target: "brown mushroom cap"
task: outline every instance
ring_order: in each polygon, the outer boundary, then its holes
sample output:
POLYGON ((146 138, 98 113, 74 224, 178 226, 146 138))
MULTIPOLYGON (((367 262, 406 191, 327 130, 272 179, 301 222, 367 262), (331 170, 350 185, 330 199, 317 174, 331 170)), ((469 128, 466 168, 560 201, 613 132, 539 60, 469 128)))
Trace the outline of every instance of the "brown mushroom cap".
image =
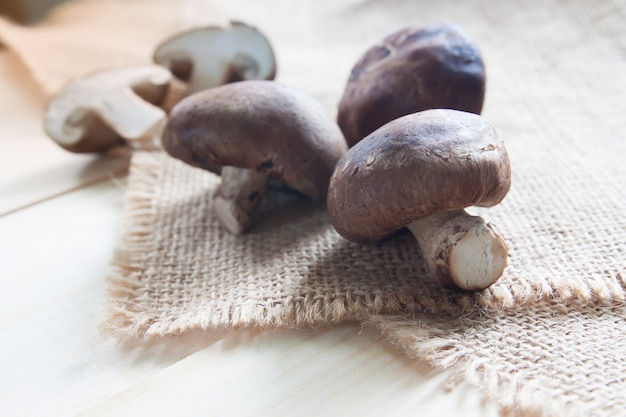
POLYGON ((347 146, 339 128, 322 104, 309 95, 296 89, 271 81, 241 81, 195 93, 178 103, 171 111, 162 139, 163 147, 170 155, 191 165, 211 170, 215 165, 239 167, 267 173, 270 178, 277 178, 293 189, 317 201, 323 201, 326 197, 329 178, 338 159, 347 150, 347 146))
POLYGON ((448 108, 481 114, 485 92, 485 71, 479 48, 457 27, 450 24, 427 28, 405 28, 385 38, 382 43, 369 49, 352 70, 339 106, 338 122, 350 146, 352 146, 379 127, 392 120, 411 113, 436 108, 448 108))
POLYGON ((438 212, 465 208, 471 206, 494 206, 502 200, 510 188, 510 165, 506 149, 496 130, 479 115, 453 110, 438 109, 425 111, 405 116, 388 123, 368 136, 347 152, 339 161, 331 179, 327 204, 334 227, 346 239, 357 242, 371 242, 385 238, 414 221, 438 212))

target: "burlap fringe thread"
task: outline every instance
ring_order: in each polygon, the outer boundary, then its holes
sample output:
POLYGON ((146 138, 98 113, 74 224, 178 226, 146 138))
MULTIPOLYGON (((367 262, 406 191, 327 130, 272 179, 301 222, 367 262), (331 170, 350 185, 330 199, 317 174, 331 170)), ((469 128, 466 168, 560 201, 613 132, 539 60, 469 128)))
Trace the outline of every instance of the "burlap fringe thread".
MULTIPOLYGON (((573 306, 612 306, 622 304, 626 298, 624 274, 619 272, 612 276, 591 276, 586 280, 564 277, 523 277, 506 275, 499 283, 480 293, 462 294, 442 290, 430 281, 424 270, 418 249, 411 248, 408 255, 417 259, 415 268, 417 277, 408 282, 400 280, 400 286, 381 291, 377 280, 389 278, 379 263, 368 269, 376 277, 371 279, 372 287, 363 286, 363 281, 349 282, 350 270, 338 278, 335 294, 329 293, 326 288, 307 288, 304 293, 282 294, 287 300, 274 297, 273 304, 241 305, 222 304, 216 311, 187 311, 181 316, 155 315, 154 304, 147 297, 152 284, 146 280, 146 271, 155 267, 155 260, 147 258, 150 253, 167 251, 168 240, 157 240, 155 233, 168 204, 184 197, 167 195, 168 183, 186 184, 187 189, 183 194, 199 197, 205 206, 196 208, 196 221, 185 226, 202 232, 223 233, 210 214, 210 194, 219 179, 212 174, 191 168, 160 153, 139 152, 134 155, 127 195, 125 233, 113 258, 114 271, 109 279, 111 301, 104 329, 119 336, 162 336, 195 328, 262 326, 295 327, 330 324, 359 320, 370 314, 411 314, 418 312, 456 316, 489 312, 510 312, 543 303, 558 309, 573 306)), ((334 244, 339 241, 357 255, 375 259, 396 250, 405 251, 414 245, 409 235, 383 245, 363 246, 344 242, 333 231, 321 207, 308 208, 303 213, 314 218, 317 235, 311 239, 326 247, 321 254, 332 254, 334 244)), ((214 236, 213 245, 223 237, 234 257, 240 256, 241 240, 226 235, 214 236)), ((279 195, 265 205, 264 213, 272 212, 273 206, 296 200, 279 195)), ((162 272, 181 281, 180 275, 193 273, 185 270, 184 257, 179 270, 162 272)), ((285 230, 277 230, 275 239, 283 239, 285 230)), ((343 269, 355 266, 354 260, 343 265, 343 269)), ((270 237, 273 232, 264 229, 259 232, 270 237)), ((309 266, 305 261, 298 266, 304 270, 309 266)), ((211 279, 196 274, 193 279, 207 279, 211 279)), ((256 265, 248 265, 253 276, 256 265)), ((291 271, 302 276, 302 270, 291 271)), ((295 210, 303 210, 301 203, 295 210)), ((198 284, 187 279, 187 284, 198 284)), ((283 276, 276 280, 290 278, 283 276)))
POLYGON ((120 338, 159 337, 199 329, 220 329, 256 326, 271 328, 326 326, 349 321, 363 321, 375 326, 410 356, 429 361, 438 367, 453 369, 456 380, 466 380, 481 387, 487 399, 497 401, 506 415, 577 415, 602 410, 602 415, 619 415, 625 406, 621 389, 626 381, 620 370, 626 368, 626 326, 625 315, 626 285, 623 272, 592 273, 585 279, 575 276, 515 275, 525 260, 513 256, 510 273, 486 291, 469 295, 445 291, 429 280, 410 235, 399 237, 380 245, 356 245, 343 241, 331 227, 323 207, 313 207, 294 196, 273 193, 262 206, 260 225, 244 240, 225 234, 210 213, 211 194, 219 179, 212 174, 185 165, 159 152, 137 152, 133 158, 127 194, 125 233, 113 260, 113 270, 108 282, 110 294, 103 330, 120 338), (271 239, 281 241, 286 237, 295 248, 293 257, 283 245, 276 251, 271 239), (293 212, 286 229, 272 213, 278 211, 293 212), (266 245, 270 258, 255 258, 259 245, 266 245), (291 237, 308 229, 310 233, 299 241, 291 237), (226 250, 228 256, 219 253, 209 260, 212 250, 226 250), (325 256, 331 260, 319 266, 325 256))

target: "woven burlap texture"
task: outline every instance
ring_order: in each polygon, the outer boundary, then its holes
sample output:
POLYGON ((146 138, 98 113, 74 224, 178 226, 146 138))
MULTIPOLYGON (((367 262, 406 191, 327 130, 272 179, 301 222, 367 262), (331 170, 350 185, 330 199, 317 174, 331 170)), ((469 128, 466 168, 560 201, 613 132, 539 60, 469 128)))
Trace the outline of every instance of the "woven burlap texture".
POLYGON ((429 312, 454 316, 488 310, 513 312, 542 303, 610 305, 624 301, 623 269, 614 269, 623 262, 624 240, 615 237, 624 231, 624 219, 609 217, 623 209, 610 206, 602 188, 589 186, 580 188, 585 179, 579 178, 578 189, 589 196, 576 201, 563 200, 563 195, 541 195, 544 217, 537 217, 527 203, 548 180, 520 181, 500 208, 482 211, 498 221, 510 248, 510 264, 503 278, 486 291, 474 294, 461 294, 443 290, 428 276, 418 246, 408 233, 375 245, 358 245, 343 240, 331 226, 324 206, 316 206, 296 195, 274 190, 266 197, 257 215, 257 224, 248 235, 235 236, 226 232, 212 213, 212 194, 219 181, 219 176, 186 165, 160 152, 139 152, 134 155, 128 187, 126 232, 114 259, 115 271, 110 280, 113 299, 106 329, 123 334, 146 335, 178 333, 193 328, 241 327, 254 325, 286 327, 316 325, 364 319, 364 314, 429 312), (562 203, 571 207, 572 218, 563 217, 562 203), (607 231, 607 220, 616 226, 616 231, 607 231), (585 226, 575 230, 569 222, 585 226), (615 239, 606 243, 607 235, 615 239))
MULTIPOLYGON (((390 340, 411 355, 454 370, 456 376, 475 383, 507 412, 549 415, 620 415, 626 407, 623 393, 626 386, 626 322, 624 318, 626 247, 624 142, 625 49, 621 39, 625 8, 614 3, 553 2, 549 5, 491 3, 459 6, 456 12, 449 3, 439 6, 449 18, 462 24, 480 41, 490 75, 485 116, 497 126, 506 141, 513 165, 513 186, 507 199, 496 208, 473 210, 498 224, 510 247, 510 264, 500 282, 479 294, 459 294, 442 290, 426 275, 420 252, 408 233, 376 245, 357 245, 344 241, 333 231, 323 207, 315 207, 296 197, 275 192, 265 201, 251 234, 237 237, 226 234, 211 214, 211 194, 220 178, 184 165, 161 154, 136 154, 132 168, 128 192, 128 229, 115 260, 116 270, 110 280, 112 300, 105 328, 120 335, 165 335, 193 328, 252 326, 293 327, 336 323, 347 320, 367 320, 379 326, 390 340)), ((397 2, 380 18, 381 3, 366 2, 351 8, 351 18, 383 35, 406 23, 429 23, 442 17, 411 2, 397 2)), ((318 84, 300 83, 332 106, 341 92, 318 80, 318 84)), ((347 63, 346 49, 341 44, 325 51, 328 62, 347 63)), ((348 34, 364 32, 348 22, 348 34)), ((351 37, 345 44, 364 46, 351 37)), ((321 57, 321 49, 309 53, 321 57)))
MULTIPOLYGON (((624 415, 626 384, 626 198, 625 191, 626 117, 626 3, 619 1, 550 0, 545 2, 387 0, 383 1, 327 0, 292 2, 287 0, 226 2, 215 0, 210 6, 224 16, 251 22, 266 32, 275 46, 279 62, 279 81, 308 90, 334 112, 350 68, 366 48, 404 25, 426 25, 448 21, 461 25, 481 45, 489 77, 484 114, 503 135, 512 161, 513 187, 503 203, 491 209, 471 209, 498 224, 510 248, 510 264, 500 282, 482 293, 462 294, 441 290, 426 274, 419 250, 408 233, 375 245, 349 244, 334 232, 324 209, 288 193, 272 192, 263 203, 254 229, 247 236, 226 235, 211 214, 211 196, 220 177, 186 166, 160 153, 137 152, 133 158, 126 198, 127 219, 108 282, 110 290, 103 330, 123 337, 162 336, 197 328, 207 329, 244 326, 303 327, 359 320, 378 326, 390 340, 409 354, 444 368, 453 368, 457 377, 476 383, 507 412, 543 415, 624 415)), ((45 27, 33 33, 2 23, 0 33, 10 45, 19 45, 22 36, 44 47, 22 55, 47 93, 55 90, 64 80, 93 65, 94 56, 78 46, 84 66, 66 65, 47 49, 51 39, 77 40, 67 32, 50 37, 45 27)), ((151 20, 163 25, 164 34, 205 18, 192 10, 210 3, 190 0, 179 3, 156 1, 150 11, 154 18, 136 20, 138 28, 151 20)), ((119 53, 103 35, 103 54, 96 55, 99 66, 150 60, 145 48, 161 34, 130 29, 130 37, 119 53)), ((145 1, 108 0, 117 7, 145 7, 145 1)), ((95 16, 116 16, 113 11, 95 16)), ((106 31, 111 37, 122 30, 106 31)))
POLYGON ((376 317, 372 319, 394 343, 399 344, 411 357, 426 358, 439 367, 453 369, 452 385, 458 381, 464 380, 479 386, 487 399, 500 405, 504 415, 541 416, 623 416, 626 409, 625 378, 626 327, 624 323, 626 312, 625 306, 564 306, 560 303, 540 303, 536 306, 528 305, 511 312, 483 312, 479 315, 462 315, 457 317, 423 314, 419 319, 376 317))

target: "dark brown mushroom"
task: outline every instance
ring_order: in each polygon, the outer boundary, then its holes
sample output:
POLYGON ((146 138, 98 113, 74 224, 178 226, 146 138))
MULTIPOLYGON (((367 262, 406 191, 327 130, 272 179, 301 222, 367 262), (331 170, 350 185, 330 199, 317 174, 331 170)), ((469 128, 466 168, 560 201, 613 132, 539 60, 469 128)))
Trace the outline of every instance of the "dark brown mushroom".
POLYGON ((448 108, 481 114, 485 92, 485 70, 479 49, 460 28, 451 24, 426 28, 405 28, 385 38, 382 43, 369 49, 352 70, 339 106, 338 122, 350 147, 379 127, 392 120, 411 113, 436 108, 448 108))
POLYGON ((330 176, 339 157, 347 150, 347 146, 339 128, 322 105, 310 95, 296 89, 270 81, 241 81, 196 93, 184 99, 172 109, 162 140, 164 149, 172 156, 194 166, 210 170, 217 166, 222 166, 222 181, 215 194, 213 203, 216 213, 226 228, 233 233, 242 233, 250 226, 252 214, 264 195, 269 178, 274 178, 315 201, 325 201, 330 176))
POLYGON ((327 203, 332 223, 337 231, 348 240, 364 243, 382 240, 407 227, 416 237, 430 270, 443 285, 468 290, 483 289, 495 282, 502 274, 507 262, 507 249, 504 240, 491 223, 487 223, 480 217, 469 215, 464 209, 471 206, 489 207, 498 204, 506 195, 510 187, 510 163, 504 144, 494 128, 479 115, 460 111, 439 109, 411 114, 392 121, 375 131, 352 148, 340 159, 331 178, 327 203))

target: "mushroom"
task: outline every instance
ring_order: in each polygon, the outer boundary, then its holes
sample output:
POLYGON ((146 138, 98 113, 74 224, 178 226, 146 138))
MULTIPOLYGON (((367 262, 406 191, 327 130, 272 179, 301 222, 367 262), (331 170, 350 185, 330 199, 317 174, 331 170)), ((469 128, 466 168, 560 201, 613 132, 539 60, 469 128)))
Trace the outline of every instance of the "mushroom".
POLYGON ((159 105, 168 105, 178 87, 171 87, 172 77, 170 71, 165 67, 154 65, 138 65, 136 66, 120 67, 98 71, 68 82, 46 104, 44 112, 44 129, 51 138, 62 147, 73 152, 103 152, 114 146, 127 142, 136 147, 141 147, 159 138, 167 115, 159 105))
POLYGON ((214 195, 213 205, 216 214, 226 229, 235 234, 243 233, 251 226, 252 214, 264 196, 270 178, 277 179, 292 189, 316 201, 325 201, 330 176, 338 159, 347 150, 347 146, 339 128, 321 103, 309 95, 296 89, 271 81, 256 80, 232 83, 195 93, 184 99, 172 109, 162 137, 163 148, 172 156, 194 166, 213 171, 215 166, 221 166, 221 182, 214 195))
POLYGON ((510 165, 506 149, 496 130, 479 115, 448 109, 436 109, 416 113, 399 118, 379 128, 348 151, 339 161, 330 180, 327 204, 333 226, 346 239, 360 243, 380 241, 406 227, 412 232, 419 244, 429 269, 444 286, 467 290, 479 290, 490 286, 502 275, 507 262, 507 246, 494 225, 477 216, 470 216, 464 209, 471 206, 489 207, 498 204, 506 195, 510 187, 510 165))
POLYGON ((193 29, 189 31, 177 34, 161 43, 154 52, 153 59, 156 63, 168 67, 176 77, 189 83, 191 93, 236 81, 259 79, 270 80, 274 78, 276 70, 276 64, 273 50, 267 38, 255 28, 240 22, 231 22, 229 27, 211 26, 193 29))
POLYGON ((479 49, 460 28, 452 25, 444 25, 426 28, 405 28, 385 38, 382 43, 369 49, 353 68, 338 109, 338 122, 350 147, 379 127, 392 120, 411 113, 436 108, 448 108, 481 114, 485 92, 485 70, 479 49))

